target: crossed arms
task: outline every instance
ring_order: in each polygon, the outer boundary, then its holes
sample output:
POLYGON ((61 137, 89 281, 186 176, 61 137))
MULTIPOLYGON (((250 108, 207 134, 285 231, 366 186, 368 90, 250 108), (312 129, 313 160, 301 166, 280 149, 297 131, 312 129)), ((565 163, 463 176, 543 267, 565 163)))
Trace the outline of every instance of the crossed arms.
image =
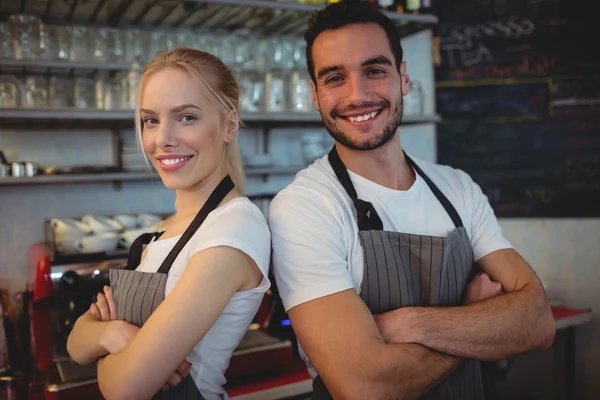
MULTIPOLYGON (((373 317, 356 292, 351 289, 301 304, 288 311, 295 332, 303 348, 334 398, 349 399, 413 399, 430 390, 457 368, 464 358, 483 360, 503 359, 532 350, 547 348, 552 344, 555 332, 553 317, 540 282, 535 273, 523 258, 513 249, 501 249, 486 255, 477 262, 484 272, 502 287, 503 294, 462 306, 445 308, 429 307, 417 307, 403 308, 373 317)), ((486 281, 470 283, 485 288, 486 281)), ((479 291, 475 286, 466 290, 479 291)))

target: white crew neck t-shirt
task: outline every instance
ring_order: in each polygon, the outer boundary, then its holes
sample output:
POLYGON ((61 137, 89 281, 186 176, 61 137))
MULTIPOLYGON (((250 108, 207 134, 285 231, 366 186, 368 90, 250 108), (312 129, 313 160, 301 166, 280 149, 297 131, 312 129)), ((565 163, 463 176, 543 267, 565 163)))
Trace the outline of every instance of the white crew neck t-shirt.
MULTIPOLYGON (((354 287, 359 293, 363 275, 364 263, 354 205, 333 171, 326 155, 297 174, 293 181, 274 198, 269 209, 269 221, 272 237, 274 274, 286 310, 305 302, 354 287)), ((416 181, 408 190, 402 191, 387 188, 348 171, 359 198, 372 203, 383 222, 384 230, 414 234, 446 237, 455 227, 450 217, 421 176, 416 171, 416 181)), ((470 238, 475 261, 498 249, 513 247, 504 237, 486 197, 468 175, 460 170, 411 157, 447 198, 457 211, 470 238)))
MULTIPOLYGON (((272 237, 274 277, 286 311, 305 302, 353 288, 360 294, 364 265, 363 251, 360 242, 354 205, 333 171, 326 155, 297 174, 293 181, 274 198, 270 205, 268 219, 272 237)), ((421 176, 416 172, 416 182, 406 191, 388 189, 348 170, 359 199, 372 203, 383 223, 383 230, 414 234, 446 237, 455 227, 450 217, 421 176)), ((496 250, 513 247, 504 237, 487 198, 467 174, 460 170, 411 157, 447 198, 457 211, 470 239, 475 261, 496 250)), ((300 345, 300 353, 313 377, 316 373, 300 345)))
MULTIPOLYGON (((228 398, 223 386, 226 382, 224 375, 232 353, 241 341, 258 310, 265 292, 271 287, 268 277, 271 251, 270 232, 264 215, 247 197, 234 198, 210 213, 204 222, 181 251, 169 271, 164 296, 168 296, 183 274, 188 262, 193 255, 208 248, 219 246, 227 246, 241 250, 253 259, 263 274, 262 282, 254 289, 235 293, 220 316, 203 338, 186 358, 192 365, 190 373, 203 396, 208 400, 228 398)), ((136 271, 155 273, 181 236, 181 235, 152 242, 147 246, 147 253, 136 271)))

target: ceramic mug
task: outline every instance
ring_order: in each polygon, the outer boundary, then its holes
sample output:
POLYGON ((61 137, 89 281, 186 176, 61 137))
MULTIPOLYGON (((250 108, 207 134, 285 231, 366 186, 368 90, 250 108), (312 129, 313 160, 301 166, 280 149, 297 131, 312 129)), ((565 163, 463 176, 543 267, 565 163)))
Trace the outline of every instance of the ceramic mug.
POLYGON ((118 236, 115 232, 109 232, 108 233, 104 233, 87 236, 83 237, 76 242, 76 246, 81 253, 96 253, 110 251, 115 250, 117 246, 118 236))
POLYGON ((123 231, 123 226, 118 222, 107 217, 101 216, 87 215, 82 217, 82 221, 88 229, 90 231, 94 233, 107 233, 112 232, 114 233, 123 231))
POLYGON ((115 215, 112 219, 123 226, 124 230, 129 230, 134 229, 138 227, 138 221, 136 216, 135 215, 127 214, 117 214, 119 215, 115 215))

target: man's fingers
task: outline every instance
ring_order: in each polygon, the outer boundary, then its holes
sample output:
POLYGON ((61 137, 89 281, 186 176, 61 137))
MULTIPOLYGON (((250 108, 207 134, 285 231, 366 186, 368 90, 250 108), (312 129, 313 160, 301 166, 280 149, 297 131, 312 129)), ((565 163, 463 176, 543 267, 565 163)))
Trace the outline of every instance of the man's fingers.
POLYGON ((188 375, 192 364, 186 360, 178 367, 177 372, 180 376, 184 378, 188 375))
POLYGON ((174 372, 169 378, 168 382, 167 382, 169 386, 173 387, 178 385, 181 382, 182 378, 177 372, 174 372))
POLYGON ((105 286, 104 288, 104 292, 106 300, 108 305, 110 318, 112 320, 116 320, 117 318, 117 312, 116 305, 113 298, 112 290, 109 286, 105 286))

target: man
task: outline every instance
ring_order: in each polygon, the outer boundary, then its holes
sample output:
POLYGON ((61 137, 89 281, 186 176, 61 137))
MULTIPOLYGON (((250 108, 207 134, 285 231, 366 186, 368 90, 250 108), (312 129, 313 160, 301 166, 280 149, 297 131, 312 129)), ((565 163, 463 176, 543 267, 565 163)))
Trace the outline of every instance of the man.
POLYGON ((398 130, 402 117, 402 97, 406 95, 409 82, 397 32, 392 22, 366 2, 343 0, 313 14, 306 37, 308 68, 312 78, 313 101, 336 144, 330 153, 299 173, 291 184, 277 195, 270 206, 269 219, 272 232, 274 271, 280 293, 314 380, 313 398, 368 399, 483 399, 479 360, 496 360, 552 345, 554 334, 554 321, 542 287, 534 271, 503 237, 493 211, 480 189, 464 172, 409 157, 401 148, 398 130), (484 273, 474 274, 474 268, 481 268, 484 273))

